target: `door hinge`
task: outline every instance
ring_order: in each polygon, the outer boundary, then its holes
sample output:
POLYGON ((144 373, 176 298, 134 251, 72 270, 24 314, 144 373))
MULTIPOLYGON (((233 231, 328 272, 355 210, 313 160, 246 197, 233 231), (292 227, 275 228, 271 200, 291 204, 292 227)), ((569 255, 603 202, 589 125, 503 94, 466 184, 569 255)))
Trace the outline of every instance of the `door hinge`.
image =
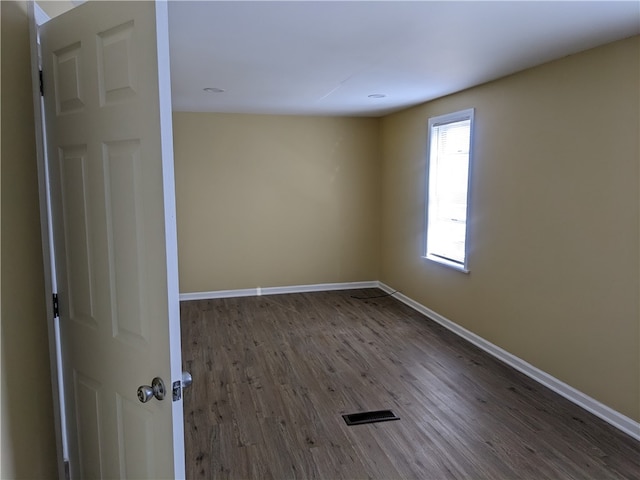
POLYGON ((53 293, 52 297, 53 309, 53 317, 58 319, 59 315, 59 306, 58 295, 57 293, 53 293))
POLYGON ((39 87, 41 96, 44 96, 44 92, 43 77, 43 72, 41 68, 39 71, 39 87))

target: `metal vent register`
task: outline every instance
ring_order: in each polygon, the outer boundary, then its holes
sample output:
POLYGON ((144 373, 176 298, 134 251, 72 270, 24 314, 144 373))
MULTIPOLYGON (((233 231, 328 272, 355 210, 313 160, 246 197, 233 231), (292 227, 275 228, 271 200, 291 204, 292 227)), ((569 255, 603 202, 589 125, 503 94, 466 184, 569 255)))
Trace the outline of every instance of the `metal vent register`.
POLYGON ((396 420, 401 420, 395 413, 390 410, 378 410, 376 411, 363 412, 343 415, 342 416, 348 426, 372 423, 396 420))

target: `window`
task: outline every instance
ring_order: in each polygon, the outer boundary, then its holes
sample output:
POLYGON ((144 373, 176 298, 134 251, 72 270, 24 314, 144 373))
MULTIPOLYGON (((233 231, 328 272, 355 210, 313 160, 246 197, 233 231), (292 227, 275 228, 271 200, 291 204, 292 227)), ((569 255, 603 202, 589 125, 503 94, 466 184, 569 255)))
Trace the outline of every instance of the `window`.
POLYGON ((467 272, 467 217, 469 209, 469 174, 471 162, 471 144, 474 110, 469 109, 463 111, 431 118, 428 124, 427 213, 424 256, 428 259, 467 272))

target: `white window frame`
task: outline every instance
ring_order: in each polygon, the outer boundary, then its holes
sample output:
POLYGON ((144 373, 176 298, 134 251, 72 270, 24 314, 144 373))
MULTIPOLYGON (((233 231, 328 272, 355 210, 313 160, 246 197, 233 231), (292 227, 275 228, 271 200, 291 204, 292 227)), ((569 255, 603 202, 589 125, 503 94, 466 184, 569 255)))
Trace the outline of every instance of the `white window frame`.
POLYGON ((469 261, 469 223, 471 207, 470 205, 473 158, 474 130, 474 117, 475 109, 471 108, 447 114, 429 118, 428 123, 427 148, 425 203, 425 221, 423 233, 422 257, 428 260, 465 273, 469 273, 468 265, 469 261), (441 257, 429 251, 428 239, 429 215, 430 174, 431 173, 433 128, 438 126, 463 121, 470 120, 469 157, 468 164, 466 210, 465 232, 464 253, 464 262, 460 262, 441 257))

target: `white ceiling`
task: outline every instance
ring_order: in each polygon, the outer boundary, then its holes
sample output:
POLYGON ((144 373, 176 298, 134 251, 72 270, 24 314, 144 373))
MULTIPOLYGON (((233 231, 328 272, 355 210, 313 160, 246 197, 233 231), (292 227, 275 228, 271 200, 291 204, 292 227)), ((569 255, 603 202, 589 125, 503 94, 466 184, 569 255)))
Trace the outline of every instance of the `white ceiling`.
POLYGON ((173 108, 179 111, 379 116, 477 85, 545 62, 640 33, 640 1, 533 1, 471 2, 451 1, 237 1, 173 1, 169 7, 173 108), (224 93, 209 93, 202 90, 207 87, 224 89, 224 93), (386 94, 385 98, 368 98, 372 94, 386 94))

